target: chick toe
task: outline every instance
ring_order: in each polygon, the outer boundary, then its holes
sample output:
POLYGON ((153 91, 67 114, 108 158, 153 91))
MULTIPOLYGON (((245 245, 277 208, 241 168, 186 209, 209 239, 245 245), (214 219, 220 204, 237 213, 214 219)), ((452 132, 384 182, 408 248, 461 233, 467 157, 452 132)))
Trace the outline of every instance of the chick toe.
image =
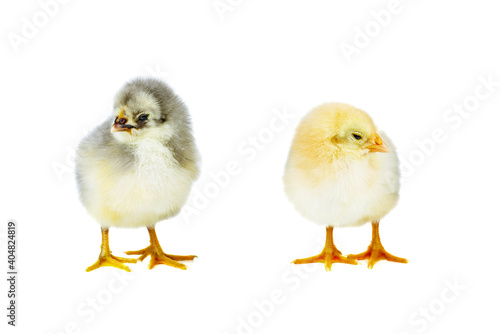
POLYGON ((141 255, 137 260, 142 262, 145 258, 151 254, 151 246, 146 247, 146 248, 135 251, 125 251, 124 253, 128 255, 141 255))
POLYGON ((123 264, 124 263, 135 263, 138 261, 135 259, 118 257, 114 256, 110 253, 109 254, 100 256, 98 260, 92 265, 87 268, 86 271, 89 272, 98 268, 106 266, 114 267, 120 269, 130 272, 131 271, 129 267, 123 264))
POLYGON ((381 249, 374 248, 371 244, 366 252, 358 254, 354 254, 348 255, 348 258, 358 260, 368 260, 368 269, 372 269, 375 263, 381 260, 386 260, 391 262, 404 263, 408 263, 407 259, 395 256, 389 253, 380 245, 381 249))
POLYGON ((150 263, 149 261, 148 269, 153 269, 156 265, 161 264, 162 264, 183 270, 187 270, 187 266, 170 258, 165 254, 155 253, 154 252, 151 256, 150 263))
POLYGON ((356 260, 343 256, 341 252, 337 250, 333 252, 328 252, 324 250, 320 254, 311 257, 299 259, 294 260, 292 263, 297 264, 321 263, 324 263, 326 271, 331 271, 331 267, 333 263, 342 263, 356 265, 358 264, 356 260))

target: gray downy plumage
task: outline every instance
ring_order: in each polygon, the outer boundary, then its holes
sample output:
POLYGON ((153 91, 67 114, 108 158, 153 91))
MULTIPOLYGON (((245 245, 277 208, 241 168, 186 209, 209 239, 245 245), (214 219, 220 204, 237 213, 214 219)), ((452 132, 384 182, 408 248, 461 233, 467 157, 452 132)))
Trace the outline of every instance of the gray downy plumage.
MULTIPOLYGON (((117 140, 114 134, 110 131, 117 114, 120 108, 127 110, 130 119, 135 121, 133 130, 149 139, 148 134, 165 132, 165 136, 161 140, 161 144, 169 150, 174 161, 167 161, 176 169, 176 173, 189 181, 183 181, 188 193, 192 183, 199 176, 199 156, 192 132, 190 117, 186 107, 173 90, 160 80, 147 78, 139 78, 128 83, 116 94, 114 106, 114 114, 88 134, 81 142, 77 150, 76 165, 76 174, 79 191, 82 202, 92 216, 104 226, 114 225, 91 210, 97 205, 95 201, 102 201, 107 198, 109 190, 105 189, 101 190, 95 188, 93 177, 96 169, 104 162, 110 168, 110 176, 119 175, 127 175, 136 170, 140 164, 138 160, 137 145, 142 139, 135 139, 131 142, 117 140), (145 95, 148 106, 153 105, 159 106, 159 110, 155 111, 145 109, 140 104, 145 95), (137 121, 135 117, 147 111, 151 118, 146 122, 137 121)), ((152 220, 161 220, 177 214, 184 203, 185 198, 176 203, 176 208, 152 220)), ((165 183, 165 188, 169 187, 169 182, 178 182, 174 180, 167 180, 161 175, 156 175, 159 181, 165 183)), ((152 225, 157 222, 152 221, 144 224, 152 225)), ((135 196, 131 193, 122 196, 135 196)), ((183 196, 187 198, 187 194, 179 194, 183 196)))

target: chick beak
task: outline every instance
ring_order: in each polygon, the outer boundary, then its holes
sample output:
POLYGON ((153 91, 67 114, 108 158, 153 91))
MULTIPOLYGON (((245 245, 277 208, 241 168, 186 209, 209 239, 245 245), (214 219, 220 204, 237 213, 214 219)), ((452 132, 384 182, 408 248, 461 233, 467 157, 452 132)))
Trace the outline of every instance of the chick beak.
POLYGON ((365 149, 368 149, 370 153, 371 152, 377 152, 386 153, 390 152, 388 147, 387 146, 383 141, 378 134, 375 134, 375 139, 371 142, 368 143, 371 145, 365 146, 365 149))
POLYGON ((126 131, 130 133, 132 128, 134 128, 134 126, 127 124, 128 120, 126 117, 123 117, 123 113, 119 113, 121 114, 117 117, 116 118, 113 125, 111 129, 111 133, 122 131, 126 131))

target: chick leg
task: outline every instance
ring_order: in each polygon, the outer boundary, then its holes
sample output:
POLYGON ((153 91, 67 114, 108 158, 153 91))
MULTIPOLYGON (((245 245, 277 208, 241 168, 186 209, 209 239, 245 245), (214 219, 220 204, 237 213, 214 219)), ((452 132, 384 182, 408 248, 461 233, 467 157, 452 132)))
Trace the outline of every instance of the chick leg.
POLYGON ((140 250, 136 251, 132 251, 124 252, 128 255, 141 255, 137 260, 143 261, 147 256, 151 256, 148 268, 151 269, 158 264, 163 264, 184 270, 186 270, 187 266, 176 261, 181 261, 192 260, 198 256, 190 255, 185 256, 181 255, 173 255, 164 253, 157 238, 156 233, 154 227, 148 227, 148 231, 150 236, 150 246, 140 250))
POLYGON ((323 251, 318 255, 306 258, 293 260, 295 261, 291 262, 295 264, 320 263, 324 263, 326 271, 331 271, 331 265, 336 262, 356 265, 358 261, 342 256, 341 252, 335 247, 333 240, 333 227, 329 225, 326 229, 326 242, 323 251))
POLYGON ((127 266, 122 263, 135 263, 138 261, 134 259, 118 257, 112 255, 109 246, 109 228, 101 228, 102 236, 101 252, 97 261, 86 269, 87 272, 94 270, 100 267, 107 266, 118 268, 129 272, 131 271, 128 266, 127 266))
POLYGON ((387 252, 382 245, 380 240, 379 231, 379 222, 372 222, 372 239, 371 243, 368 247, 367 251, 357 254, 348 255, 348 258, 359 260, 369 260, 368 264, 368 268, 372 269, 375 263, 381 260, 385 260, 393 262, 404 263, 409 262, 403 258, 397 257, 387 252))

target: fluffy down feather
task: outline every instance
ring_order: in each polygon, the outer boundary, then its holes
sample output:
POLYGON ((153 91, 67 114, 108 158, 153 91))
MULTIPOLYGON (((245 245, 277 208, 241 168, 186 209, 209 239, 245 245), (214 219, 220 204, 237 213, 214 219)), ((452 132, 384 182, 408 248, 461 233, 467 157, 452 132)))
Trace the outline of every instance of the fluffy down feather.
POLYGON ((339 227, 356 226, 381 219, 398 203, 400 182, 399 163, 394 145, 384 133, 378 133, 389 149, 390 153, 371 152, 364 148, 377 134, 377 130, 370 117, 364 112, 349 105, 336 103, 328 103, 315 108, 302 120, 297 129, 285 168, 284 181, 286 194, 299 213, 309 220, 320 225, 339 227), (357 134, 363 137, 359 142, 351 135, 357 134))
POLYGON ((125 85, 117 95, 113 115, 86 136, 80 144, 77 151, 76 168, 77 181, 81 200, 90 215, 104 227, 130 227, 153 226, 159 221, 176 215, 184 204, 188 196, 192 183, 198 176, 198 153, 191 131, 190 120, 185 106, 169 87, 160 81, 152 79, 137 79, 125 85), (131 132, 109 132, 118 114, 127 117, 135 127, 131 132), (148 113, 149 119, 146 123, 137 121, 137 116, 148 113))

